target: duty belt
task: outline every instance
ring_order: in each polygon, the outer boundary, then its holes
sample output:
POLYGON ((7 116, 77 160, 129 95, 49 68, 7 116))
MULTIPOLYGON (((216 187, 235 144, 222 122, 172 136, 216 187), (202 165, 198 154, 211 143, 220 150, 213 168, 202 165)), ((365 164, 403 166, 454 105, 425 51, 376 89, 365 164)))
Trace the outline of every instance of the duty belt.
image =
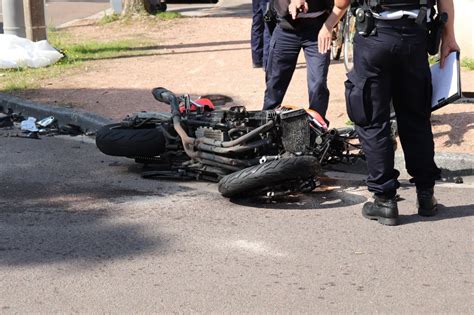
POLYGON ((429 8, 433 7, 436 2, 435 0, 372 0, 353 0, 352 3, 358 4, 364 9, 369 9, 373 11, 378 13, 385 10, 404 10, 419 9, 419 12, 415 20, 416 23, 421 25, 426 20, 427 14, 429 8))

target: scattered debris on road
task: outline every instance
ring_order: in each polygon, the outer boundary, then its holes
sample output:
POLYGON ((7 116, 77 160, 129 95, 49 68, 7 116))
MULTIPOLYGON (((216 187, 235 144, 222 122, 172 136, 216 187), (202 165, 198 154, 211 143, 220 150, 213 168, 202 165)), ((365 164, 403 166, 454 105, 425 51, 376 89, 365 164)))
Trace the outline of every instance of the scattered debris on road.
POLYGON ((14 113, 10 108, 6 114, 0 113, 0 128, 12 130, 12 133, 6 133, 4 137, 17 137, 33 139, 40 139, 40 135, 43 136, 65 135, 76 136, 84 133, 80 126, 72 124, 66 124, 60 125, 57 119, 53 116, 49 116, 38 120, 34 117, 31 116, 25 117, 20 113, 14 113))

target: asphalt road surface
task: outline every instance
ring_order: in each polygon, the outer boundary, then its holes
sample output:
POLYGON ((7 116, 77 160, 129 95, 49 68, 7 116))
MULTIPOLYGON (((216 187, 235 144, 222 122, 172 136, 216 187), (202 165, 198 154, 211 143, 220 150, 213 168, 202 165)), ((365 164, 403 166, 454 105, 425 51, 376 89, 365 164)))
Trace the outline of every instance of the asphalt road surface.
POLYGON ((139 167, 130 160, 105 156, 96 149, 91 139, 84 137, 43 137, 39 140, 15 137, 19 131, 0 129, 0 281, 0 309, 2 313, 106 313, 206 312, 247 313, 265 312, 402 313, 473 313, 473 244, 474 185, 441 184, 435 189, 441 205, 438 217, 427 219, 416 216, 414 188, 405 183, 400 191, 403 200, 399 203, 402 226, 387 227, 361 217, 360 208, 369 196, 359 181, 340 180, 332 183, 330 190, 268 202, 260 200, 228 200, 221 197, 213 183, 141 179, 139 167))

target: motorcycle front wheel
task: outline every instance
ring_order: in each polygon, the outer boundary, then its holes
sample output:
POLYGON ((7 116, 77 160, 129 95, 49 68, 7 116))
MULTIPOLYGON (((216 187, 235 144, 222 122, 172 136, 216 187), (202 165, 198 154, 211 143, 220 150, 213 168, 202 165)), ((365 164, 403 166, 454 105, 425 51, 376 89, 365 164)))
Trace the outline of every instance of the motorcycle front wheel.
POLYGON ((317 176, 321 169, 318 160, 312 156, 296 156, 298 157, 283 158, 247 168, 230 174, 222 178, 218 185, 219 192, 225 197, 240 197, 265 188, 280 185, 286 182, 297 180, 301 180, 313 178, 317 176))
POLYGON ((130 128, 124 127, 119 123, 104 126, 97 131, 96 136, 96 146, 105 154, 113 156, 136 157, 150 157, 157 156, 166 151, 165 144, 165 139, 161 130, 154 127, 152 128, 130 128))

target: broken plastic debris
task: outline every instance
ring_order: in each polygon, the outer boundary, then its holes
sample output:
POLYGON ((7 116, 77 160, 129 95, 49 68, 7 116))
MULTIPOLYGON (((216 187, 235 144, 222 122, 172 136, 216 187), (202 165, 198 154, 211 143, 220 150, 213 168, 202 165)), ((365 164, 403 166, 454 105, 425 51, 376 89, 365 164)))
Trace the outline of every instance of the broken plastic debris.
POLYGON ((15 122, 20 122, 26 119, 21 115, 21 111, 20 113, 16 113, 10 108, 8 108, 7 116, 8 115, 9 115, 12 121, 15 122))
POLYGON ((0 112, 0 128, 9 127, 13 126, 13 122, 10 116, 9 115, 1 114, 0 112))
POLYGON ((60 126, 60 133, 65 134, 72 135, 70 136, 79 135, 83 133, 83 132, 81 129, 81 127, 73 124, 65 124, 67 125, 60 126))
POLYGON ((22 138, 36 139, 40 139, 38 132, 23 132, 25 133, 17 134, 19 133, 10 135, 8 136, 22 138))
POLYGON ((49 116, 37 122, 37 126, 38 125, 41 127, 45 128, 49 126, 55 122, 56 121, 55 117, 51 116, 49 116))
POLYGON ((39 137, 38 132, 30 132, 25 135, 27 136, 23 136, 26 138, 37 139, 39 139, 39 137))
POLYGON ((36 126, 36 118, 32 117, 28 117, 28 119, 22 121, 20 125, 21 130, 26 131, 34 132, 38 132, 38 128, 36 126))

